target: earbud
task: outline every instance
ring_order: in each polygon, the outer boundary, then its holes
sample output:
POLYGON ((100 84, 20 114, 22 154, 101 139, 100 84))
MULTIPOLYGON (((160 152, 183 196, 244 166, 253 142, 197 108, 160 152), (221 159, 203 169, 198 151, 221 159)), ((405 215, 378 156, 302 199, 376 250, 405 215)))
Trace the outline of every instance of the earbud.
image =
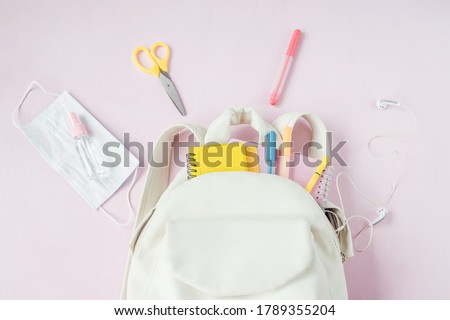
POLYGON ((400 102, 392 100, 381 99, 377 101, 377 108, 381 109, 382 110, 386 109, 387 107, 391 105, 398 106, 400 105, 400 102))
POLYGON ((373 226, 379 223, 385 219, 389 212, 387 208, 383 207, 379 207, 377 211, 378 216, 379 217, 372 221, 372 224, 373 226))

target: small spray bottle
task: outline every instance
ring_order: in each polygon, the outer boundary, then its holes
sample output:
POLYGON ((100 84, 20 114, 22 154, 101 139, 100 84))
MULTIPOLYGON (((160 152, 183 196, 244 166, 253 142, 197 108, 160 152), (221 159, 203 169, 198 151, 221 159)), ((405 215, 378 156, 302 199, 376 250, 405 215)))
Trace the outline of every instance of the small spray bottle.
POLYGON ((78 116, 74 111, 69 113, 70 130, 72 137, 75 141, 77 150, 80 156, 81 161, 83 164, 85 169, 86 175, 90 179, 105 172, 101 166, 101 160, 94 143, 92 139, 89 135, 86 127, 80 120, 78 116))

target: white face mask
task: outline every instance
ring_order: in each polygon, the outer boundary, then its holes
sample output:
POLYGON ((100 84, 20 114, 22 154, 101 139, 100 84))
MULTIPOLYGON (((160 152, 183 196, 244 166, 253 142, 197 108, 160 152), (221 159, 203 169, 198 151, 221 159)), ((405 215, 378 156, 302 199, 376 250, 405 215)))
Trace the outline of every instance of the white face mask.
POLYGON ((13 113, 13 122, 19 130, 21 130, 31 143, 49 164, 68 181, 71 186, 95 209, 101 208, 114 222, 121 225, 127 225, 132 217, 125 223, 121 224, 100 207, 104 202, 113 195, 138 166, 138 160, 79 103, 68 93, 64 92, 59 95, 46 91, 41 85, 33 81, 13 113), (16 121, 16 115, 28 94, 34 87, 38 87, 46 93, 58 97, 50 105, 28 124, 22 125, 16 121), (71 133, 71 127, 68 115, 72 112, 75 113, 88 131, 87 139, 90 140, 92 150, 96 155, 100 168, 98 173, 86 172, 86 160, 77 147, 77 140, 71 133), (108 161, 103 154, 102 147, 106 142, 113 142, 118 146, 117 153, 121 155, 128 153, 130 161, 126 167, 123 161, 115 167, 101 167, 101 161, 108 161))

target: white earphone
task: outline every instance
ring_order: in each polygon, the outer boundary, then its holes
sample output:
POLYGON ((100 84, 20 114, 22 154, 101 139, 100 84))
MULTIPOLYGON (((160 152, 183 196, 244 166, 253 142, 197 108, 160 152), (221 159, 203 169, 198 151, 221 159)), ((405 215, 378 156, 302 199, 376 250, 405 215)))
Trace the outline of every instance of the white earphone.
POLYGON ((385 99, 379 99, 376 104, 377 108, 381 109, 382 110, 386 109, 389 105, 398 106, 400 106, 400 103, 397 101, 385 99))
POLYGON ((377 209, 377 211, 378 217, 370 223, 373 225, 373 226, 379 223, 385 219, 389 212, 387 208, 385 207, 381 207, 377 209))

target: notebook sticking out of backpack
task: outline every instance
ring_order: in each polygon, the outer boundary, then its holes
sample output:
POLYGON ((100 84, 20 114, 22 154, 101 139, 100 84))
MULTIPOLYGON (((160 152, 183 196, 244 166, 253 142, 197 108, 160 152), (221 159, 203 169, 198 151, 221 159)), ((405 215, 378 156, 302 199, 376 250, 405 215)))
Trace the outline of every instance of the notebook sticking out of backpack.
POLYGON ((251 152, 250 147, 245 146, 243 142, 234 142, 227 144, 214 144, 202 146, 190 147, 187 156, 187 160, 186 164, 189 179, 197 176, 214 172, 247 171, 252 172, 254 167, 259 172, 257 167, 258 163, 251 159, 251 152))

